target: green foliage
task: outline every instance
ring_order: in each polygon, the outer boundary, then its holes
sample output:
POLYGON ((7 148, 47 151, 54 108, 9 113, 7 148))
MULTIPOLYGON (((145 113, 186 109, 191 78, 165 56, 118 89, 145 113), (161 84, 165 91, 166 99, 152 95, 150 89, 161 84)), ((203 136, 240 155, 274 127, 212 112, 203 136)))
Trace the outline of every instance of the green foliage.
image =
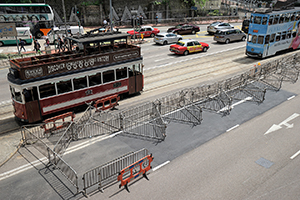
POLYGON ((97 1, 93 0, 95 1, 85 1, 80 4, 83 6, 94 5, 98 5, 103 4, 103 0, 95 0, 97 1))
POLYGON ((220 14, 219 10, 214 10, 213 12, 209 12, 208 15, 211 16, 219 16, 223 14, 220 14))
POLYGON ((194 5, 199 4, 202 8, 204 6, 207 1, 210 1, 208 0, 183 0, 184 3, 188 6, 196 6, 194 5))

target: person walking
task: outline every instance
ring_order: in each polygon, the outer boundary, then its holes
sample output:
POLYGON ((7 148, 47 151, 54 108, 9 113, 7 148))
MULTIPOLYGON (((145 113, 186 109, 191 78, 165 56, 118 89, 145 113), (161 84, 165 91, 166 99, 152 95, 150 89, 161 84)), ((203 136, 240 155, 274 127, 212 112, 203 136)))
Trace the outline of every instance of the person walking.
POLYGON ((34 42, 34 48, 36 52, 37 53, 41 53, 40 48, 41 47, 39 42, 35 39, 34 42))
POLYGON ((155 18, 156 22, 156 26, 158 23, 158 16, 157 14, 155 18))
POLYGON ((26 52, 25 46, 24 48, 25 42, 23 40, 19 39, 20 49, 20 50, 19 54, 23 48, 24 52, 26 52))

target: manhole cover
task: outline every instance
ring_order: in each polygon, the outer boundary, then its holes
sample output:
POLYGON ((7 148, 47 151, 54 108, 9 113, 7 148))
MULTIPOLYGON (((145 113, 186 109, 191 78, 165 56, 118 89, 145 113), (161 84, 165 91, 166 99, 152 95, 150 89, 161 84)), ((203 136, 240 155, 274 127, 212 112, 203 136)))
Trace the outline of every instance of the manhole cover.
POLYGON ((266 168, 270 168, 274 163, 264 158, 261 158, 256 161, 255 162, 260 165, 266 168))

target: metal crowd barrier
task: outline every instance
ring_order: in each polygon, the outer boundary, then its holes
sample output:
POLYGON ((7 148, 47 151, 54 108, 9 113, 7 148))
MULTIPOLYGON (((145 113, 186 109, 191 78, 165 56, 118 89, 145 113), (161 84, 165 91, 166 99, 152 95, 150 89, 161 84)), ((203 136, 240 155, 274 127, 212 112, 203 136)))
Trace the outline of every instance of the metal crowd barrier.
POLYGON ((85 194, 86 194, 87 189, 97 184, 98 184, 98 189, 102 190, 107 186, 112 183, 117 182, 117 178, 119 174, 119 173, 122 169, 139 160, 149 154, 147 149, 141 149, 141 150, 134 152, 130 152, 116 159, 105 164, 90 170, 84 173, 82 178, 84 187, 83 189, 85 194))

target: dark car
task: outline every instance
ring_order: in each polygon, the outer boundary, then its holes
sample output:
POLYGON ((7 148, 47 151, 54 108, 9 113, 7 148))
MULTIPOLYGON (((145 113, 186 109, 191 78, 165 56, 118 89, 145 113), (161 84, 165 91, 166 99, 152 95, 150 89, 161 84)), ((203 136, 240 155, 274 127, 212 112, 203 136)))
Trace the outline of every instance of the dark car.
POLYGON ((180 24, 176 26, 168 29, 167 32, 171 32, 177 34, 183 35, 184 34, 195 34, 195 33, 200 31, 200 27, 197 26, 192 24, 180 24))

